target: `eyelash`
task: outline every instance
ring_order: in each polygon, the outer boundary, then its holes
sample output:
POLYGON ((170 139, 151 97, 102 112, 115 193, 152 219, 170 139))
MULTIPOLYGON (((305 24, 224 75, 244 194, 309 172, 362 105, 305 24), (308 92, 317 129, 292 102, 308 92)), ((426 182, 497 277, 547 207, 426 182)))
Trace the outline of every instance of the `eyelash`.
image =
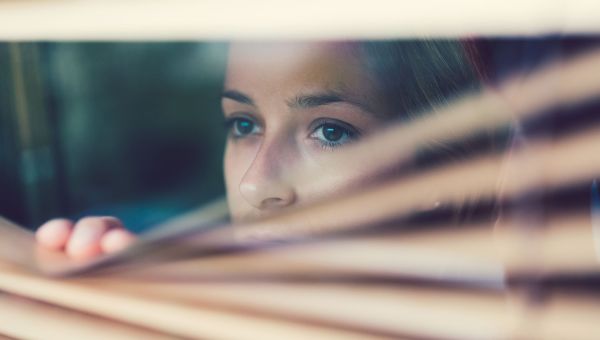
POLYGON ((234 116, 225 119, 225 126, 230 137, 236 139, 244 138, 250 135, 259 133, 253 130, 260 129, 258 123, 253 118, 245 116, 234 116), (235 125, 241 122, 248 122, 252 124, 252 131, 245 134, 235 130, 239 128, 235 125))
POLYGON ((308 137, 317 141, 324 150, 331 150, 337 148, 354 141, 360 137, 359 131, 351 125, 342 121, 335 119, 320 119, 310 124, 314 127, 308 137), (319 134, 326 138, 323 130, 327 127, 337 129, 343 134, 344 142, 332 141, 325 140, 317 135, 319 134))
MULTIPOLYGON (((340 120, 327 118, 329 119, 318 119, 312 122, 309 128, 310 131, 309 138, 319 143, 319 146, 326 150, 332 150, 354 141, 360 137, 360 132, 351 125, 340 120), (340 139, 344 141, 328 141, 324 131, 325 128, 334 129, 338 130, 334 132, 341 133, 340 139)), ((251 117, 243 116, 234 116, 225 119, 225 126, 231 139, 238 139, 245 138, 251 135, 259 134, 261 128, 259 123, 251 117), (239 131, 239 126, 235 124, 238 124, 242 122, 247 122, 252 124, 251 131, 246 133, 239 131)), ((331 129, 328 133, 332 133, 331 129)))

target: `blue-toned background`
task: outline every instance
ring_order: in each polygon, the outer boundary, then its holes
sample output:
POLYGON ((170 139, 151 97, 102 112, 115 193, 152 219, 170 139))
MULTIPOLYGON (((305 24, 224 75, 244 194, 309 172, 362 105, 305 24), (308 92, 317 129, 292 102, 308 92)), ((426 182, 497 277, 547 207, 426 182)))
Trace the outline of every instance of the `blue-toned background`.
POLYGON ((198 206, 224 194, 221 164, 224 136, 220 104, 226 49, 225 44, 214 43, 10 43, 0 44, 1 91, 0 136, 0 213, 33 229, 47 218, 59 216, 77 217, 83 215, 115 215, 123 219, 129 228, 139 231, 167 218, 198 206))

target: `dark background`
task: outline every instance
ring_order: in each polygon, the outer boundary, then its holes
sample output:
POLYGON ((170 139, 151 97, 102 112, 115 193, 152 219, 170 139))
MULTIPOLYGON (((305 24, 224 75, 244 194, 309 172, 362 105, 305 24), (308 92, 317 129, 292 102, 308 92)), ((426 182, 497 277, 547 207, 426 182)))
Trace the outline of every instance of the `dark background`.
POLYGON ((219 43, 67 43, 0 43, 0 69, 2 75, 0 97, 0 214, 32 228, 51 217, 64 216, 75 218, 84 215, 117 215, 133 230, 141 231, 156 223, 223 195, 222 160, 224 137, 220 101, 227 45, 219 43))

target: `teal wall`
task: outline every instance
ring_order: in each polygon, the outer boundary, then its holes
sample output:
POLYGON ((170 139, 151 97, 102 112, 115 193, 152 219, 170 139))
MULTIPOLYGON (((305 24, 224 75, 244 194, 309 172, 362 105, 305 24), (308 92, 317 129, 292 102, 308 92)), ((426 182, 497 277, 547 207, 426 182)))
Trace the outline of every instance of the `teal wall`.
MULTIPOLYGON (((223 194, 222 159, 224 136, 220 104, 226 49, 225 44, 184 42, 174 43, 33 43, 39 57, 27 66, 43 79, 43 94, 27 99, 41 103, 44 119, 34 120, 33 125, 44 125, 33 132, 47 131, 43 144, 50 162, 33 162, 33 167, 52 167, 50 174, 57 190, 28 195, 27 187, 40 185, 23 181, 25 169, 8 160, 8 153, 19 155, 25 152, 23 145, 0 149, 4 156, 5 167, 15 169, 21 176, 20 203, 0 207, 0 214, 8 215, 33 228, 47 218, 58 216, 76 217, 89 214, 116 215, 124 220, 132 229, 140 231, 162 220, 198 206, 223 194), (53 200, 58 204, 32 216, 32 201, 39 201, 41 196, 41 201, 53 200)), ((2 116, 7 119, 18 114, 9 108, 2 116)), ((0 132, 7 136, 14 129, 4 128, 0 132)), ((11 65, 0 58, 0 64, 11 65)))

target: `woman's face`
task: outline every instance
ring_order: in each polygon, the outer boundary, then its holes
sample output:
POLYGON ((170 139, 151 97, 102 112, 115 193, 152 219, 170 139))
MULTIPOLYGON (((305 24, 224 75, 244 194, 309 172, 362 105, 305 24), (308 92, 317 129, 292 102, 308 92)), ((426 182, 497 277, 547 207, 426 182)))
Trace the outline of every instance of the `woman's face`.
POLYGON ((240 43, 231 45, 222 102, 223 110, 229 131, 224 163, 228 202, 233 220, 238 221, 257 218, 288 207, 300 205, 355 187, 367 179, 358 162, 354 168, 325 161, 340 150, 372 133, 384 122, 383 106, 375 94, 375 82, 366 70, 356 47, 348 43, 266 43, 262 44, 240 43), (299 183, 292 175, 303 171, 319 177, 319 181, 299 183))

